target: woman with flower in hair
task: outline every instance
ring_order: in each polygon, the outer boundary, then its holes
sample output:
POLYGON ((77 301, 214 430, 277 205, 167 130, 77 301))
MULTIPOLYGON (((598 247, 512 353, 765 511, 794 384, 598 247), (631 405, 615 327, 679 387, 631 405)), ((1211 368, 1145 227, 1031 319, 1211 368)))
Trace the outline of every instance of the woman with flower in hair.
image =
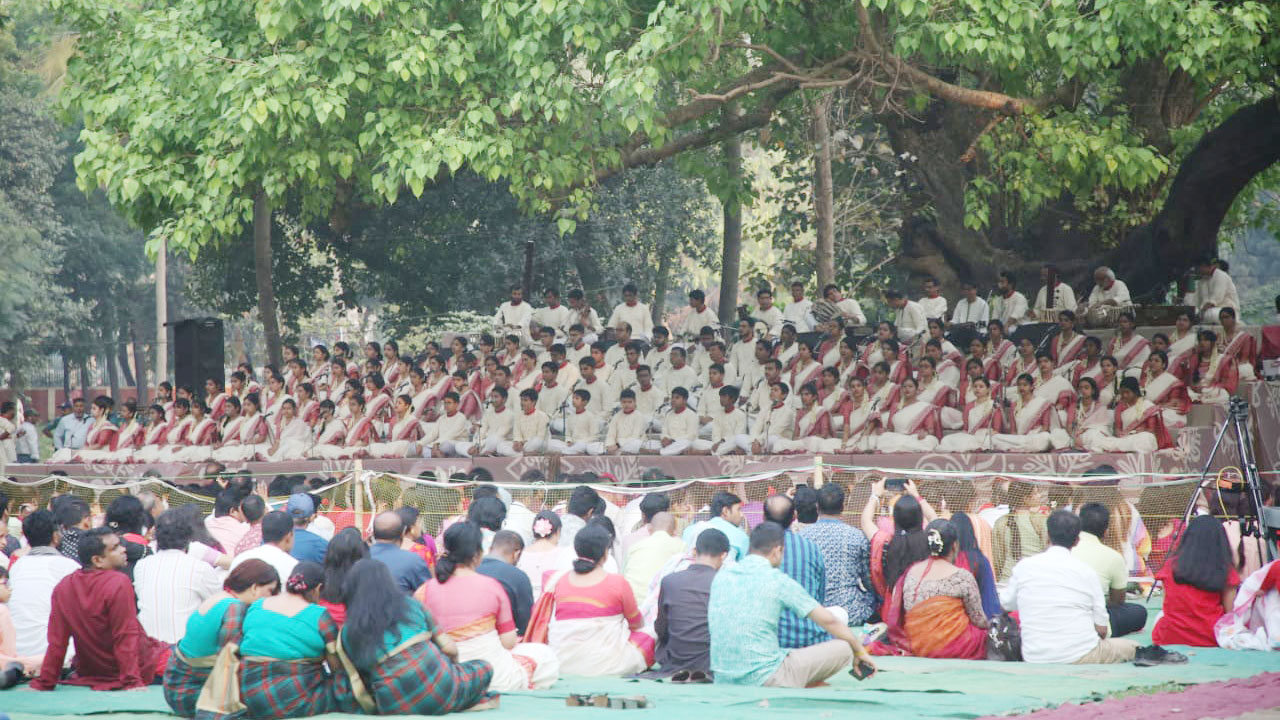
POLYGON ((894 587, 885 618, 889 628, 889 640, 895 653, 920 657, 955 659, 984 659, 986 655, 985 643, 988 624, 978 583, 970 572, 955 565, 959 548, 959 535, 951 521, 939 519, 931 522, 925 532, 930 557, 910 567, 894 587))
POLYGON ((534 602, 541 596, 545 573, 570 569, 575 557, 573 549, 559 545, 562 525, 560 517, 554 511, 544 510, 536 514, 532 527, 534 541, 521 555, 517 567, 528 575, 532 586, 534 602))
POLYGON ((459 661, 483 660, 494 667, 489 689, 496 691, 538 690, 552 687, 559 675, 559 664, 555 654, 545 643, 520 643, 509 597, 501 584, 492 577, 478 573, 477 569, 484 558, 481 527, 469 521, 455 524, 444 533, 445 552, 436 562, 435 575, 413 595, 427 610, 457 647, 459 661))

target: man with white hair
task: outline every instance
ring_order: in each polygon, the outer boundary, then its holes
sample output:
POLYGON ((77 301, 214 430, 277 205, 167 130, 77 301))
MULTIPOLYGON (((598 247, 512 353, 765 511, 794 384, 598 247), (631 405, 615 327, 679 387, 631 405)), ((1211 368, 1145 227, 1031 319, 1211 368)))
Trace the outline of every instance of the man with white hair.
POLYGON ((1122 308, 1132 306, 1131 296, 1126 284, 1117 278, 1115 273, 1110 267, 1100 266, 1095 270, 1093 275, 1095 283, 1085 304, 1080 313, 1088 317, 1095 323, 1101 320, 1106 308, 1122 308))

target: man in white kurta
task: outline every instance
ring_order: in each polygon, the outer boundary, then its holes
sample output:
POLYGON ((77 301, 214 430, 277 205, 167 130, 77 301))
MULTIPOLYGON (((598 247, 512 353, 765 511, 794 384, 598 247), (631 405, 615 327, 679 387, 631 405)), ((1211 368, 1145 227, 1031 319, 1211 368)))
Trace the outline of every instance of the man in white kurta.
POLYGON ((798 334, 811 331, 814 324, 812 314, 813 303, 805 297, 805 291, 804 284, 798 280, 792 282, 790 288, 792 299, 783 310, 783 316, 784 322, 792 324, 798 334))
POLYGON ((685 317, 677 334, 677 340, 685 342, 692 342, 698 338, 703 327, 709 327, 716 328, 719 324, 719 317, 706 304, 705 293, 701 290, 694 289, 688 293, 690 311, 685 317))
POLYGON ((841 291, 834 285, 828 285, 824 290, 824 298, 835 306, 848 324, 861 325, 866 325, 866 317, 859 304, 856 300, 844 297, 841 291))
POLYGON ((1092 309, 1105 306, 1126 307, 1133 305, 1127 284, 1117 278, 1113 270, 1104 266, 1096 269, 1094 273, 1095 284, 1091 291, 1086 304, 1088 309, 1092 309))
POLYGON ((510 445, 514 425, 515 413, 507 405, 509 395, 506 388, 495 386, 489 393, 489 407, 485 410, 475 442, 463 442, 455 443, 455 451, 461 456, 486 455, 497 455, 501 449, 510 445))
POLYGON ((445 413, 434 422, 424 426, 424 434, 421 444, 424 457, 457 457, 462 456, 457 445, 469 442, 472 426, 465 414, 459 411, 459 395, 451 390, 444 396, 443 403, 445 413))
POLYGON ((669 396, 672 390, 677 387, 682 387, 691 392, 700 386, 698 375, 686 361, 686 354, 683 348, 674 348, 671 353, 671 365, 658 375, 658 382, 664 393, 669 396))
POLYGON ((671 409, 663 419, 659 453, 664 456, 680 455, 691 449, 697 440, 700 423, 696 412, 687 407, 688 392, 682 388, 677 388, 670 396, 671 409))
POLYGON ((519 286, 511 288, 510 294, 511 300, 500 305, 493 319, 495 329, 503 335, 514 334, 521 338, 521 344, 526 346, 532 343, 532 336, 530 332, 530 327, 533 317, 532 307, 523 298, 523 291, 519 286))
POLYGON ((638 289, 633 284, 627 284, 623 290, 623 302, 614 307, 607 324, 612 327, 617 327, 620 322, 626 322, 631 326, 632 337, 649 341, 652 336, 653 323, 649 307, 645 304, 638 301, 638 289))
POLYGON ((584 292, 580 289, 576 288, 570 291, 568 297, 571 314, 571 323, 582 324, 584 331, 584 340, 588 345, 598 341, 599 335, 603 333, 604 327, 596 310, 587 303, 584 292))
POLYGON ((767 337, 776 339, 780 334, 782 324, 785 318, 783 312, 774 303, 774 297, 771 289, 763 288, 757 292, 757 308, 752 315, 759 322, 765 324, 767 337))
POLYGON ((756 364, 755 351, 758 341, 755 335, 753 326, 750 322, 745 320, 739 323, 739 339, 734 344, 729 353, 729 361, 737 368, 743 371, 756 364))
POLYGON ((649 421, 635 410, 635 391, 628 389, 623 391, 620 397, 620 410, 611 418, 607 428, 605 444, 607 452, 614 454, 625 454, 634 455, 640 453, 645 444, 649 421))
POLYGON ((923 288, 925 295, 919 299, 918 303, 924 311, 927 318, 947 318, 948 300, 940 294, 940 287, 936 279, 928 276, 923 283, 923 288))
POLYGON ((906 298, 900 291, 890 290, 885 293, 886 303, 896 311, 896 317, 895 324, 897 328, 898 338, 902 343, 912 343, 926 333, 928 329, 927 316, 919 304, 906 298))
POLYGON ((775 383, 769 387, 769 404, 762 409, 755 420, 751 436, 752 454, 766 454, 776 452, 776 443, 780 440, 792 440, 795 421, 795 409, 788 400, 788 387, 783 383, 775 383))
POLYGON ((1240 303, 1236 287, 1231 277, 1212 260, 1204 260, 1199 265, 1199 276, 1192 302, 1201 314, 1201 321, 1207 324, 1220 324, 1219 313, 1223 307, 1231 307, 1239 317, 1240 311, 1240 303))
POLYGON ((600 379, 596 373, 595 362, 589 357, 579 361, 580 376, 573 388, 573 392, 586 391, 590 396, 586 406, 589 411, 601 417, 605 417, 614 407, 610 399, 608 383, 600 379))
MULTIPOLYGON (((751 439, 747 432, 747 419, 745 414, 737 405, 739 394, 737 388, 730 386, 721 389, 719 393, 719 407, 711 415, 711 437, 708 447, 714 455, 721 456, 737 452, 749 452, 751 448, 751 439)), ((708 441, 698 441, 703 444, 708 441)))
POLYGON ((1076 311, 1077 304, 1074 292, 1070 286, 1065 283, 1056 280, 1057 273, 1054 267, 1047 265, 1041 268, 1041 278, 1045 285, 1038 291, 1032 311, 1041 311, 1052 310, 1056 318, 1056 313, 1066 310, 1076 311), (1051 274, 1055 277, 1055 282, 1051 297, 1049 291, 1049 279, 1051 274))
POLYGON ((567 337, 568 329, 575 322, 573 310, 561 303, 558 291, 554 289, 547 289, 544 294, 546 305, 533 311, 533 322, 539 327, 552 327, 560 337, 567 337))
POLYGON ((989 320, 990 309, 986 300, 978 296, 976 285, 970 281, 962 281, 961 286, 962 297, 956 304, 951 317, 951 324, 963 324, 970 323, 985 328, 989 320))
POLYGON ((520 413, 516 417, 513 425, 512 442, 503 446, 498 453, 503 455, 532 454, 541 452, 547 448, 547 442, 550 438, 550 420, 547 414, 537 409, 538 395, 536 391, 531 389, 520 392, 520 413))
POLYGON ((591 412, 588 408, 589 392, 575 390, 572 396, 572 409, 567 417, 564 440, 552 439, 548 444, 548 448, 552 452, 564 455, 602 455, 606 449, 600 438, 603 422, 598 414, 591 412))
POLYGON ((999 276, 996 297, 992 300, 990 316, 990 320, 1000 320, 1006 331, 1006 335, 1011 334, 1014 329, 1025 320, 1028 313, 1028 303, 1026 297, 1016 289, 1016 278, 1009 271, 1002 271, 999 276))

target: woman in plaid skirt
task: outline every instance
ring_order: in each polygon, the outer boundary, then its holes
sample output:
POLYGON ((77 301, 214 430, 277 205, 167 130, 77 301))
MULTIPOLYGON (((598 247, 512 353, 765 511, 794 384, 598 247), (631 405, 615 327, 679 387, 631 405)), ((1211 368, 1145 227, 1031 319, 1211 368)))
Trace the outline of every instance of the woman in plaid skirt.
POLYGON ((497 708, 498 696, 487 693, 494 669, 485 661, 456 662, 457 648, 422 605, 405 595, 396 585, 384 563, 368 558, 355 563, 344 580, 343 595, 347 613, 337 649, 343 671, 338 673, 337 697, 344 704, 353 698, 356 706, 341 709, 381 715, 438 715, 470 709, 497 708))

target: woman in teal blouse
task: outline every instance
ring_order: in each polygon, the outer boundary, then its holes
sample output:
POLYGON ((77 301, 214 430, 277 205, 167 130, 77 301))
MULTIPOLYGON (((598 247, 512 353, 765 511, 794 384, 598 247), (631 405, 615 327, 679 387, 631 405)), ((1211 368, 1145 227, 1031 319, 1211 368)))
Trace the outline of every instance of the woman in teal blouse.
POLYGON ((238 625, 238 620, 247 604, 279 593, 280 583, 276 570, 266 562, 254 559, 243 562, 224 580, 223 591, 205 601, 189 619, 184 636, 172 652, 163 678, 164 696, 174 713, 183 717, 194 717, 198 698, 219 651, 228 638, 226 632, 238 625))

